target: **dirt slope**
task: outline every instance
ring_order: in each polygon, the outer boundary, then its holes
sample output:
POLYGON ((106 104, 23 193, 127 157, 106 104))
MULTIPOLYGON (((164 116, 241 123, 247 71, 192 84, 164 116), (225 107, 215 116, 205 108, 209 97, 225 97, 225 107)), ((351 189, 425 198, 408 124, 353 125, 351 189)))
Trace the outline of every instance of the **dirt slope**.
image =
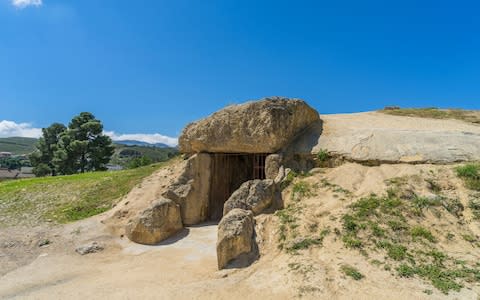
MULTIPOLYGON (((350 299, 353 295, 359 299, 388 297, 394 299, 409 299, 414 298, 439 299, 450 298, 475 299, 480 290, 478 285, 445 295, 434 288, 426 281, 416 278, 401 278, 371 263, 372 258, 380 255, 373 254, 368 260, 359 252, 346 248, 339 237, 331 233, 324 238, 322 246, 314 246, 293 254, 278 249, 279 217, 272 215, 264 215, 257 218, 257 230, 261 251, 261 258, 247 269, 217 271, 215 253, 216 225, 209 225, 188 228, 183 235, 157 246, 143 246, 132 243, 126 239, 110 235, 107 226, 101 226, 100 221, 109 216, 104 215, 67 226, 56 232, 60 236, 73 236, 70 241, 62 244, 65 248, 55 248, 55 239, 51 248, 44 248, 32 262, 6 274, 0 279, 0 298, 28 298, 32 299, 73 298, 175 299, 254 299, 260 297, 267 299, 289 299, 293 297, 350 299), (106 251, 81 257, 73 251, 74 245, 87 240, 96 240, 106 244, 106 251), (360 281, 355 281, 343 274, 339 268, 344 264, 355 266, 366 277, 360 281), (81 227, 80 233, 71 233, 81 227), (427 289, 432 295, 424 294, 427 289)), ((387 186, 385 180, 400 177, 430 174, 438 174, 436 180, 458 194, 463 201, 469 192, 463 188, 462 182, 455 178, 450 166, 416 165, 384 165, 377 167, 368 167, 349 163, 333 169, 314 170, 314 175, 300 180, 316 186, 313 194, 299 200, 303 210, 298 215, 299 237, 308 232, 309 228, 341 228, 340 218, 353 199, 374 193, 382 194, 387 186), (352 195, 344 196, 346 190, 354 191, 352 195)), ((479 248, 459 239, 454 243, 441 239, 439 246, 445 251, 466 259, 480 259, 479 248)), ((441 231, 458 231, 457 227, 439 228, 441 221, 430 215, 427 220, 436 235, 441 236, 441 231)), ((467 228, 476 235, 480 233, 478 222, 472 222, 467 215, 467 228)), ((290 188, 283 193, 287 206, 292 200, 290 188)), ((151 178, 164 176, 160 172, 151 178)), ((148 187, 148 181, 141 186, 148 187)))

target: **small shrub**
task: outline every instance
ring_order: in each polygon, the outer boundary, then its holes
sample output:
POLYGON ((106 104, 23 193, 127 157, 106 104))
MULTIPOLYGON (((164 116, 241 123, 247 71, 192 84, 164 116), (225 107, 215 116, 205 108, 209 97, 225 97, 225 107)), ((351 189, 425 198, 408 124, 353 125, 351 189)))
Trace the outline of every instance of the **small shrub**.
POLYGON ((472 213, 475 219, 480 219, 480 199, 474 198, 472 199, 470 199, 469 202, 468 206, 472 211, 472 213))
POLYGON ((327 161, 330 157, 330 155, 327 150, 323 149, 321 149, 317 154, 317 159, 322 162, 327 161))
POLYGON ((348 215, 344 215, 342 219, 343 221, 343 228, 347 231, 352 233, 356 233, 360 227, 358 223, 353 216, 346 214, 348 215))
POLYGON ((406 223, 394 220, 389 220, 388 222, 387 220, 387 225, 394 231, 402 231, 408 229, 408 225, 406 223))
POLYGON ((371 197, 362 198, 353 204, 351 206, 356 213, 357 217, 367 217, 373 215, 377 215, 376 209, 380 207, 380 203, 381 201, 378 197, 374 196, 369 196, 371 197))
POLYGON ((341 268, 341 270, 345 275, 350 277, 354 279, 355 280, 360 280, 365 277, 359 270, 352 266, 348 265, 342 265, 341 268))
POLYGON ((307 249, 311 246, 314 245, 321 245, 323 241, 323 237, 318 237, 320 238, 308 238, 302 239, 297 242, 295 242, 290 246, 287 249, 287 251, 292 252, 294 252, 298 250, 307 249))
POLYGON ((353 236, 349 235, 345 235, 342 239, 344 243, 344 245, 348 248, 355 249, 359 249, 363 247, 363 245, 362 241, 358 239, 353 236))
POLYGON ((463 286, 455 281, 459 274, 460 273, 450 270, 445 270, 441 267, 436 265, 421 265, 415 268, 415 273, 424 278, 428 279, 432 284, 435 287, 447 295, 450 290, 459 291, 463 286))
POLYGON ((436 242, 436 240, 432 234, 429 230, 421 226, 415 226, 411 228, 410 233, 413 239, 414 238, 423 238, 431 242, 436 242))
POLYGON ((468 242, 473 243, 477 241, 477 239, 473 236, 469 234, 465 234, 461 236, 463 237, 463 239, 468 242))
POLYGON ((401 277, 406 277, 408 278, 414 276, 415 272, 415 269, 411 267, 410 266, 405 264, 401 264, 397 269, 398 275, 401 277))
POLYGON ((298 175, 295 171, 291 170, 292 171, 288 172, 285 178, 281 183, 281 188, 282 190, 288 187, 294 180, 298 175))
POLYGON ((313 195, 312 190, 312 188, 310 184, 304 181, 300 181, 296 183, 295 183, 292 190, 292 198, 297 200, 301 199, 305 197, 309 197, 313 195), (297 196, 298 194, 298 198, 294 198, 297 196))
POLYGON ((427 255, 433 258, 435 264, 439 266, 443 266, 443 263, 447 257, 448 256, 444 253, 435 249, 428 252, 427 251, 427 255))
POLYGON ((474 190, 480 191, 480 164, 466 164, 468 165, 461 166, 456 168, 457 176, 463 179, 467 188, 474 190))
POLYGON ((404 260, 407 253, 407 249, 405 246, 397 244, 391 244, 387 249, 387 255, 391 258, 395 260, 399 261, 404 260))
POLYGON ((413 207, 421 211, 422 210, 425 208, 428 208, 434 206, 439 206, 441 203, 441 199, 440 197, 436 197, 432 198, 415 196, 412 200, 412 203, 413 207))
POLYGON ((385 230, 382 228, 376 223, 372 223, 370 224, 370 228, 371 230, 373 235, 377 237, 384 237, 385 235, 385 230))
POLYGON ((461 166, 456 168, 457 175, 460 177, 465 178, 477 179, 478 181, 480 178, 480 165, 478 164, 466 164, 468 165, 461 166))

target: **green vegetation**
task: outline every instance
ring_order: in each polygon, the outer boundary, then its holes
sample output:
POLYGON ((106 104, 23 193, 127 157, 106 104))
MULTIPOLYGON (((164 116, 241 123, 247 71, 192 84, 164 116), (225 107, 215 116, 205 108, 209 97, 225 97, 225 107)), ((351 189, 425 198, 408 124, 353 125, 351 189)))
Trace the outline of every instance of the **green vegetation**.
POLYGON ((21 169, 21 167, 30 167, 30 161, 27 159, 23 157, 19 156, 15 157, 8 157, 0 158, 0 166, 1 168, 5 168, 10 170, 21 169))
POLYGON ((340 269, 345 275, 350 277, 354 279, 355 280, 360 280, 364 278, 365 277, 361 272, 360 274, 359 270, 352 266, 348 265, 342 265, 340 269))
POLYGON ((348 190, 343 188, 340 186, 333 183, 328 182, 325 178, 321 179, 321 187, 326 188, 336 193, 341 193, 345 195, 346 196, 350 197, 352 193, 348 190))
POLYGON ((298 230, 299 224, 297 223, 302 212, 303 206, 300 200, 304 197, 312 196, 312 187, 307 183, 303 181, 298 181, 292 187, 292 197, 295 200, 282 210, 277 210, 274 215, 278 217, 279 223, 278 249, 282 249, 291 254, 296 254, 298 250, 308 249, 313 246, 322 246, 323 240, 330 232, 329 228, 324 229, 319 232, 318 225, 317 223, 308 225, 309 233, 305 236, 301 236, 298 230))
POLYGON ((14 137, 10 137, 6 138, 0 138, 0 152, 10 152, 14 155, 21 155, 28 154, 34 151, 36 144, 38 140, 34 138, 14 137))
POLYGON ((317 158, 320 162, 324 162, 328 160, 330 157, 330 155, 327 150, 323 149, 321 149, 317 154, 317 158))
POLYGON ((419 238, 423 238, 431 242, 436 242, 436 240, 432 234, 429 230, 421 226, 417 225, 418 226, 413 226, 410 231, 411 235, 414 239, 419 238))
POLYGON ((475 219, 480 219, 480 199, 478 198, 473 198, 469 200, 469 202, 468 207, 470 208, 475 219))
MULTIPOLYGON (((389 182, 390 188, 385 196, 372 195, 360 199, 351 204, 348 211, 342 217, 343 230, 340 234, 345 247, 356 250, 367 256, 369 252, 377 252, 384 253, 386 261, 383 268, 390 270, 390 264, 396 270, 398 275, 402 277, 410 277, 417 276, 430 282, 434 287, 447 294, 451 290, 459 291, 466 283, 480 282, 480 265, 475 262, 459 261, 440 251, 435 234, 430 228, 422 225, 427 210, 431 210, 436 215, 449 214, 458 218, 462 216, 463 207, 457 199, 451 199, 438 194, 434 197, 420 197, 409 189, 408 178, 398 178, 389 182)), ((476 246, 477 240, 469 232, 465 232, 462 238, 476 246)), ((470 204, 471 208, 475 208, 477 204, 470 204)))
POLYGON ((2 214, 0 218, 0 225, 5 226, 17 224, 35 224, 50 219, 55 222, 64 223, 86 218, 110 209, 116 202, 144 178, 160 168, 166 164, 157 164, 134 169, 112 172, 94 172, 65 176, 46 177, 0 182, 0 210, 2 214))
POLYGON ((406 108, 386 109, 380 110, 380 112, 391 115, 417 117, 439 119, 454 119, 476 124, 480 124, 480 112, 476 111, 463 110, 459 109, 440 109, 433 107, 429 108, 406 108))
POLYGON ((319 236, 314 238, 310 237, 304 238, 300 238, 297 240, 292 242, 292 244, 287 247, 286 248, 287 252, 294 253, 296 253, 296 251, 310 248, 311 246, 318 245, 322 246, 324 237, 330 232, 328 231, 323 231, 319 236))
POLYGON ((476 163, 478 164, 468 164, 456 168, 457 175, 464 180, 466 187, 473 190, 480 191, 480 164, 476 163))
POLYGON ((73 118, 67 127, 59 123, 54 123, 47 128, 42 129, 42 136, 39 140, 36 146, 37 150, 30 155, 30 160, 34 168, 33 172, 38 176, 43 176, 50 175, 83 173, 89 171, 97 171, 106 170, 106 164, 109 162, 114 150, 111 139, 107 136, 103 134, 103 126, 100 120, 96 119, 93 114, 87 112, 83 112, 73 118))
POLYGON ((313 195, 312 186, 308 182, 302 181, 298 181, 293 185, 292 192, 292 199, 297 200, 297 201, 302 199, 306 197, 310 197, 313 195))
POLYGON ((163 148, 152 146, 131 146, 127 145, 115 144, 115 151, 110 162, 112 164, 119 165, 125 168, 137 167, 142 165, 146 165, 147 162, 154 163, 166 161, 178 155, 178 150, 175 148, 163 148))

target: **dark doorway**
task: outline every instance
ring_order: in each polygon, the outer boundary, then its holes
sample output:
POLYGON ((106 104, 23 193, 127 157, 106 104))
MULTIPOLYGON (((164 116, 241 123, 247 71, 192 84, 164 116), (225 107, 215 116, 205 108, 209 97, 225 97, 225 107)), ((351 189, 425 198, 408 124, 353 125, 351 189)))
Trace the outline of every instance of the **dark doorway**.
POLYGON ((213 221, 219 221, 223 215, 223 207, 225 202, 235 190, 239 188, 241 184, 249 180, 258 179, 265 179, 265 161, 267 154, 241 154, 219 153, 212 154, 212 167, 209 206, 209 219, 213 221))

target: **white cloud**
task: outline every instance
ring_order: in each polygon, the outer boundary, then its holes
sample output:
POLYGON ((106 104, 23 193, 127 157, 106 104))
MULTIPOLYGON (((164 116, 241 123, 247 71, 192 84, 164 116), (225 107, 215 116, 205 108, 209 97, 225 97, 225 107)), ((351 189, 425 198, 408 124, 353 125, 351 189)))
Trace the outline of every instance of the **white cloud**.
POLYGON ((14 6, 21 9, 30 6, 38 6, 36 7, 43 5, 42 0, 12 0, 11 2, 13 6, 14 6))
POLYGON ((140 133, 134 134, 118 134, 113 131, 105 131, 104 133, 109 136, 115 141, 126 140, 133 140, 145 142, 153 144, 158 143, 163 143, 172 147, 178 145, 178 139, 176 138, 166 136, 158 133, 152 134, 144 134, 140 133))
POLYGON ((41 136, 42 132, 40 128, 35 128, 29 123, 18 123, 11 121, 6 120, 2 120, 0 123, 0 137, 30 137, 37 138, 41 136))
MULTIPOLYGON (((13 121, 6 120, 2 120, 0 123, 0 137, 30 137, 37 138, 41 136, 42 132, 41 128, 37 128, 33 127, 30 123, 17 123, 13 121)), ((163 143, 172 147, 178 145, 178 139, 176 138, 166 136, 158 133, 152 134, 144 134, 140 133, 134 134, 120 134, 113 131, 104 131, 105 134, 111 137, 113 141, 128 140, 133 140, 145 142, 154 144, 155 143, 163 143)))

